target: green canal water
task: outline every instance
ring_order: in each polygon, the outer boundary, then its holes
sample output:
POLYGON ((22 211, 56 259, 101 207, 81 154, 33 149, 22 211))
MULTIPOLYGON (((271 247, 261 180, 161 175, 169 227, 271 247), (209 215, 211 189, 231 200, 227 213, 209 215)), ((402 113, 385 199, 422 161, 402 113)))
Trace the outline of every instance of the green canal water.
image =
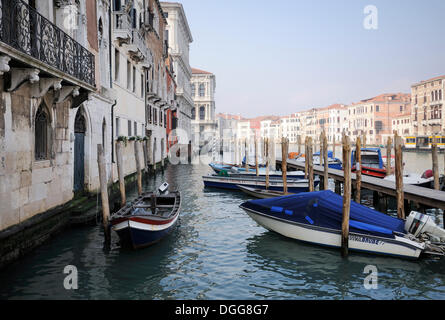
MULTIPOLYGON (((103 249, 103 235, 100 225, 70 229, 64 232, 0 272, 0 299, 445 299, 445 259, 435 260, 406 261, 393 258, 379 257, 352 253, 347 259, 341 259, 339 251, 300 243, 283 237, 259 226, 237 206, 250 198, 240 193, 204 188, 201 176, 211 172, 207 165, 179 165, 169 167, 164 174, 159 174, 143 187, 147 190, 153 190, 165 180, 174 188, 181 190, 183 195, 183 205, 179 223, 173 233, 161 242, 151 247, 136 251, 118 248, 118 237, 114 233, 112 250, 106 253, 103 249), (68 265, 76 266, 78 273, 78 290, 68 290, 64 288, 64 268, 68 265), (364 270, 367 265, 374 265, 377 269, 377 289, 365 289, 364 282, 367 275, 364 270)), ((130 200, 136 196, 132 190, 130 200)))

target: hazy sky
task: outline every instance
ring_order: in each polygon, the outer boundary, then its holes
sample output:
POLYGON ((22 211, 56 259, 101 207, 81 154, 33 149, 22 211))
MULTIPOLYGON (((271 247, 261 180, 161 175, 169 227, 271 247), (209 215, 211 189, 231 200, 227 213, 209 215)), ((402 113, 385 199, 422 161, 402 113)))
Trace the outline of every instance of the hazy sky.
POLYGON ((184 7, 194 40, 191 45, 190 62, 193 67, 213 72, 216 76, 216 111, 237 114, 250 117, 269 114, 284 115, 314 107, 321 107, 336 103, 346 104, 389 92, 410 92, 410 85, 418 81, 445 74, 445 0, 291 0, 262 1, 258 0, 180 0, 184 7), (366 30, 362 24, 367 15, 363 12, 366 5, 374 5, 378 10, 378 30, 366 30))

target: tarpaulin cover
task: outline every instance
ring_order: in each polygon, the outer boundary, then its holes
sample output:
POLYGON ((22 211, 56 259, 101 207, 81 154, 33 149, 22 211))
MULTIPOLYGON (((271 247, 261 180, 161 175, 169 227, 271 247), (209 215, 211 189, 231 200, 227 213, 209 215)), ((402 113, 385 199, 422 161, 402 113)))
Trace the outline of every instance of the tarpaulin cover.
MULTIPOLYGON (((343 197, 331 191, 327 190, 326 191, 310 192, 287 196, 268 199, 254 200, 243 203, 241 207, 248 208, 269 215, 295 222, 313 225, 337 230, 341 230, 342 220, 343 197), (280 210, 277 209, 284 208, 280 210)), ((404 220, 389 216, 385 214, 351 201, 350 216, 350 231, 359 233, 372 234, 387 237, 393 237, 393 231, 402 233, 406 233, 404 229, 404 220)))
MULTIPOLYGON (((333 151, 328 151, 328 158, 333 158, 333 151)), ((312 155, 314 156, 320 156, 320 152, 317 152, 312 155)))

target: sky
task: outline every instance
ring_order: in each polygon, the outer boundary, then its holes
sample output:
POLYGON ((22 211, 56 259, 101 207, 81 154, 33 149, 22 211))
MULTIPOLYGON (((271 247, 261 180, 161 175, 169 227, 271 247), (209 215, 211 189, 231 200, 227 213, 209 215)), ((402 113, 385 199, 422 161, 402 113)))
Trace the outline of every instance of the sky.
POLYGON ((190 46, 190 63, 192 67, 212 72, 216 77, 216 112, 230 113, 248 117, 267 115, 284 115, 313 108, 323 107, 336 103, 348 104, 376 96, 382 93, 402 92, 410 93, 410 86, 414 83, 445 74, 445 0, 277 0, 271 1, 255 0, 180 0, 184 8, 194 41, 190 46), (363 10, 369 5, 374 5, 377 11, 377 29, 366 29, 363 21, 370 15, 363 10))

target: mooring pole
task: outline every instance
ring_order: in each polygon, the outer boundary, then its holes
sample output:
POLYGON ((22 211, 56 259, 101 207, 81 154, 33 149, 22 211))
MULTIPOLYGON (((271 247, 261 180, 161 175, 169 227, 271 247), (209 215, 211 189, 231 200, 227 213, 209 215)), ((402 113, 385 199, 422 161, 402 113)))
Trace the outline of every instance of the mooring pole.
POLYGON ((122 148, 122 144, 120 141, 116 141, 116 153, 117 167, 119 183, 119 186, 121 198, 121 207, 125 206, 126 204, 125 180, 123 162, 122 148))
POLYGON ((286 195, 287 193, 288 188, 287 187, 287 153, 286 138, 282 137, 282 161, 281 165, 282 169, 283 191, 283 194, 286 195))
POLYGON ((139 148, 140 144, 138 140, 135 140, 134 143, 135 160, 136 164, 137 177, 137 181, 138 195, 141 195, 142 193, 142 174, 140 160, 140 152, 139 148))
POLYGON ((439 190, 440 189, 439 185, 440 185, 439 181, 439 177, 438 158, 438 154, 437 141, 435 136, 433 136, 432 147, 432 164, 434 180, 434 188, 435 190, 439 190))
POLYGON ((350 215, 351 193, 351 148, 349 138, 348 136, 343 136, 343 156, 344 178, 343 206, 342 228, 341 251, 342 257, 347 257, 349 245, 348 241, 349 237, 349 219, 350 215))
POLYGON ((313 164, 313 148, 312 139, 313 138, 309 137, 308 142, 308 174, 309 192, 313 192, 314 190, 314 183, 313 164))
POLYGON ((335 150, 336 146, 335 143, 336 145, 335 138, 335 132, 333 135, 333 143, 332 145, 333 157, 335 160, 335 150))
POLYGON ((248 146, 247 137, 245 140, 245 170, 247 174, 249 172, 248 155, 248 146))
POLYGON ((390 136, 388 136, 387 143, 387 153, 386 170, 386 175, 390 175, 391 173, 391 158, 392 140, 390 136))
POLYGON ((328 173, 329 166, 328 153, 328 146, 327 137, 324 131, 323 132, 323 145, 324 171, 324 190, 328 190, 329 186, 328 185, 329 174, 328 173))
POLYGON ((355 154, 356 158, 356 197, 355 202, 360 203, 361 195, 361 181, 362 179, 361 174, 362 170, 361 149, 361 142, 360 137, 357 137, 356 142, 356 150, 355 154))
POLYGON ((301 135, 299 135, 297 136, 298 148, 298 155, 301 155, 301 135))
POLYGON ((308 142, 309 138, 310 137, 306 136, 305 141, 305 179, 308 179, 308 152, 309 148, 308 147, 308 142))
POLYGON ((269 138, 265 138, 264 142, 265 146, 265 150, 266 166, 266 190, 268 190, 269 186, 269 167, 270 163, 269 154, 269 138))
POLYGON ((258 178, 259 174, 259 170, 258 153, 258 140, 255 134, 254 147, 255 145, 255 163, 256 175, 258 178))
POLYGON ((398 218, 403 219, 405 218, 404 207, 404 203, 403 180, 403 162, 402 145, 400 140, 401 138, 396 134, 394 139, 395 155, 395 167, 396 189, 397 211, 398 218))
POLYGON ((98 155, 97 159, 98 163, 99 175, 101 195, 102 207, 103 223, 105 239, 105 246, 109 246, 111 238, 110 237, 110 230, 109 226, 110 216, 110 212, 108 198, 108 191, 106 171, 106 166, 103 148, 102 144, 97 144, 97 151, 98 155))

